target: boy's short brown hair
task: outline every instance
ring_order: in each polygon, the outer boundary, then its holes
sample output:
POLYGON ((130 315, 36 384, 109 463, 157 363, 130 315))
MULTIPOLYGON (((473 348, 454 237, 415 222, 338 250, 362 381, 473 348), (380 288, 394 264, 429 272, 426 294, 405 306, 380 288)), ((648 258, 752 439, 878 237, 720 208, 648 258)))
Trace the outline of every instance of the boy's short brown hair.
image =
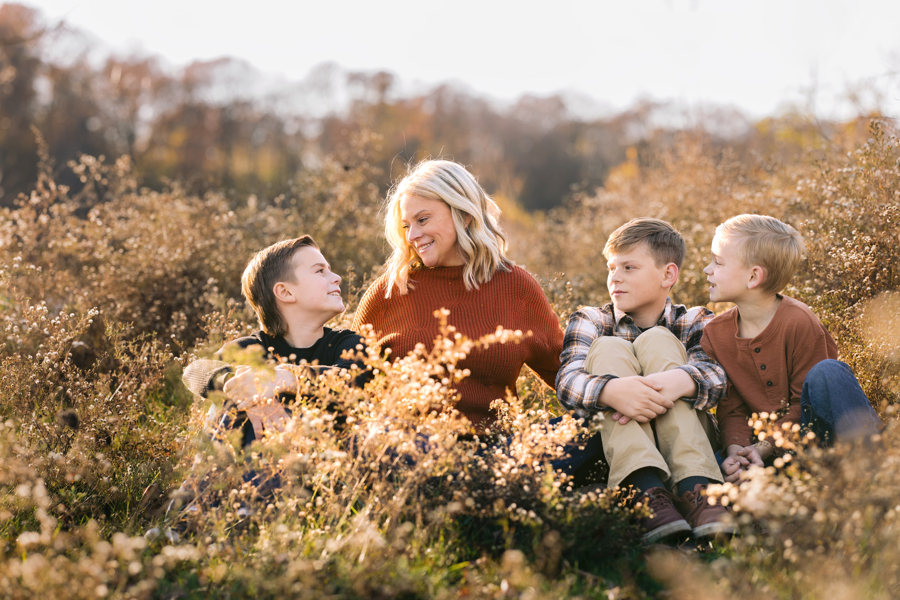
POLYGON ((773 217, 764 215, 743 214, 730 218, 716 228, 716 233, 725 238, 737 242, 737 250, 744 267, 761 266, 766 274, 760 287, 764 291, 774 294, 781 292, 793 276, 802 261, 805 248, 802 237, 796 229, 773 217))
POLYGON ((256 313, 261 327, 266 334, 273 336, 283 336, 287 331, 287 324, 277 308, 274 292, 274 285, 279 282, 297 283, 294 274, 293 258, 296 252, 304 247, 320 248, 308 234, 297 238, 278 242, 258 252, 250 261, 244 271, 241 279, 242 293, 256 313))
POLYGON ((610 236, 603 250, 604 257, 609 259, 611 255, 629 251, 641 243, 646 244, 658 267, 668 264, 673 263, 680 269, 686 253, 685 243, 680 233, 668 222, 652 218, 643 217, 631 220, 614 231, 610 236))

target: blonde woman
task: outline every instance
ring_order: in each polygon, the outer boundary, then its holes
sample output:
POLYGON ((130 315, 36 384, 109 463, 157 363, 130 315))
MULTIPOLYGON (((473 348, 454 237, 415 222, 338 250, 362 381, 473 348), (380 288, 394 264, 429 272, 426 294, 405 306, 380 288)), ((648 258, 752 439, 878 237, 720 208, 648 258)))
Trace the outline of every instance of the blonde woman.
POLYGON ((516 380, 523 364, 529 365, 550 387, 555 387, 563 336, 557 319, 536 279, 506 258, 507 239, 497 223, 499 208, 463 166, 447 160, 429 160, 421 163, 393 188, 386 206, 385 233, 393 252, 387 263, 387 270, 364 294, 352 328, 358 332, 366 324, 373 325, 379 349, 390 348, 393 356, 405 356, 420 343, 430 348, 439 332, 439 323, 433 313, 443 307, 449 311, 448 323, 471 339, 495 332, 498 326, 530 333, 521 344, 498 344, 474 351, 459 365, 472 373, 456 387, 461 399, 455 408, 476 425, 488 424, 495 419, 489 408, 492 401, 516 393, 516 380))

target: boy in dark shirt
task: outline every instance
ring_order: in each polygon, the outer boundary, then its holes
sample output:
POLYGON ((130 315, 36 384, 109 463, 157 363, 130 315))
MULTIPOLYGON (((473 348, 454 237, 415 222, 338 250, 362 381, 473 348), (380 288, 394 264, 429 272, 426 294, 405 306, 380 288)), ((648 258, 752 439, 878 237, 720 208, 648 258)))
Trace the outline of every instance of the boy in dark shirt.
MULTIPOLYGON (((186 368, 183 379, 188 389, 204 397, 212 390, 222 390, 228 402, 226 414, 219 428, 242 428, 243 445, 247 445, 268 429, 281 429, 289 415, 281 402, 266 402, 284 392, 290 393, 298 387, 295 372, 285 367, 283 363, 316 365, 320 368, 351 368, 356 362, 341 356, 346 350, 355 354, 363 339, 350 330, 332 330, 324 325, 344 310, 340 289, 341 277, 333 273, 315 241, 308 235, 296 239, 281 241, 257 253, 247 266, 242 277, 242 292, 257 314, 261 329, 253 334, 228 343, 217 353, 224 358, 236 350, 260 347, 264 359, 282 363, 269 371, 248 366, 233 367, 227 362, 199 359, 186 368)), ((362 385, 364 375, 359 375, 355 384, 362 385)))
MULTIPOLYGON (((284 365, 308 364, 308 371, 336 368, 350 369, 355 364, 361 369, 353 384, 362 386, 371 374, 362 363, 341 356, 346 351, 356 354, 364 340, 351 330, 331 330, 324 324, 344 311, 340 288, 341 277, 332 272, 315 241, 309 235, 279 242, 258 252, 248 264, 242 276, 242 293, 257 314, 261 329, 251 335, 229 342, 217 353, 219 358, 230 359, 248 349, 258 349, 264 361, 278 362, 274 369, 236 366, 222 360, 196 360, 185 369, 183 380, 187 388, 204 399, 210 391, 224 392, 226 402, 212 436, 220 440, 228 430, 240 430, 242 447, 247 447, 267 431, 282 430, 291 413, 282 402, 294 398, 299 388, 296 371, 284 365)), ((200 510, 192 499, 209 484, 208 475, 201 476, 191 473, 174 496, 166 513, 200 510)), ((241 475, 244 481, 253 485, 259 498, 267 498, 282 486, 280 474, 267 470, 260 472, 249 468, 241 475)), ((250 509, 244 506, 238 509, 239 516, 249 514, 250 509)))

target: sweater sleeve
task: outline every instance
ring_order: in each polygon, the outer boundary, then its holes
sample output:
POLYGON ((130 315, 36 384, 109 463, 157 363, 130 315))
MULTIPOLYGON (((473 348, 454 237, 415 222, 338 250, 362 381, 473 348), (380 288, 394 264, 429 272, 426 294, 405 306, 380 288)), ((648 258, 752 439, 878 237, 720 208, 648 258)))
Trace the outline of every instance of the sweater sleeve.
POLYGON ((210 391, 221 391, 221 387, 224 382, 219 378, 226 373, 233 372, 233 368, 227 363, 217 360, 197 359, 191 363, 185 368, 182 379, 185 386, 192 392, 206 399, 210 391))
POLYGON ((216 352, 216 359, 199 359, 194 361, 185 368, 182 378, 184 384, 191 392, 207 399, 209 392, 222 391, 225 381, 225 375, 234 372, 234 367, 228 363, 220 360, 223 356, 225 349, 230 347, 237 348, 245 348, 252 345, 264 346, 256 336, 247 336, 228 342, 216 352))
POLYGON ((525 290, 521 307, 522 313, 526 318, 527 328, 532 334, 529 340, 530 347, 528 355, 525 361, 528 366, 537 373, 542 380, 555 390, 556 386, 556 379, 560 366, 560 356, 562 349, 563 333, 560 327, 558 317, 554 312, 537 280, 526 272, 525 290))

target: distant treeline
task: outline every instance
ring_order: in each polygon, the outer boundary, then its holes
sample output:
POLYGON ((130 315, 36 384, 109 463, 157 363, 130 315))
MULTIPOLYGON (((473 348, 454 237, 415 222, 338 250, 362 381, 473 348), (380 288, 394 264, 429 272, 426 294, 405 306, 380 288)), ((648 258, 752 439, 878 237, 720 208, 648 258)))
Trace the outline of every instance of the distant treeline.
MULTIPOLYGON (((599 119, 575 115, 566 96, 524 97, 504 107, 447 84, 419 94, 401 95, 391 73, 347 73, 332 65, 321 65, 303 81, 268 90, 262 74, 240 61, 226 58, 191 64, 180 70, 166 69, 158 57, 110 55, 98 60, 96 47, 85 35, 61 25, 50 27, 38 11, 18 4, 0 6, 0 206, 12 206, 18 195, 33 190, 37 176, 38 149, 36 131, 44 138, 62 182, 77 189, 81 184, 69 170, 61 168, 80 154, 112 158, 129 154, 142 183, 152 188, 163 188, 168 181, 178 181, 193 191, 222 190, 240 199, 257 193, 263 203, 287 191, 304 170, 316 169, 322 156, 339 154, 359 132, 376 133, 381 140, 366 149, 369 163, 382 169, 384 190, 409 162, 441 155, 470 165, 485 187, 507 207, 510 200, 530 211, 554 208, 575 192, 601 186, 616 165, 654 154, 640 152, 642 147, 667 145, 675 128, 701 127, 739 152, 750 152, 761 145, 784 144, 783 130, 766 122, 753 124, 734 109, 708 108, 687 118, 667 105, 639 102, 631 109, 599 119)), ((799 135, 794 123, 790 135, 799 135)))

